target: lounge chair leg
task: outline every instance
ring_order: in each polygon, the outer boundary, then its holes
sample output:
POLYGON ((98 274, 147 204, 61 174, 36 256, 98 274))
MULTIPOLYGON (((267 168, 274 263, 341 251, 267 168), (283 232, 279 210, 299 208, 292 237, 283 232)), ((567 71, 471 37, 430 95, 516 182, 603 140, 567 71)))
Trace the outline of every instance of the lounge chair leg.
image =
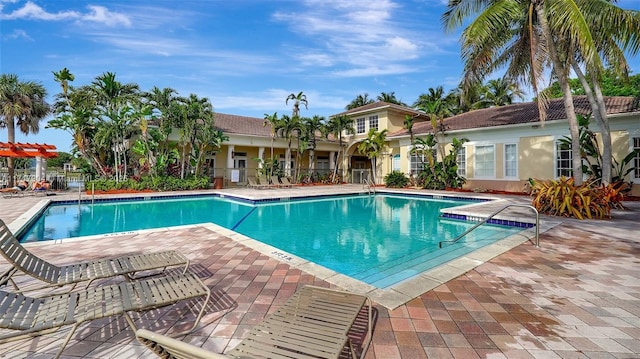
POLYGON ((175 334, 178 335, 185 335, 191 333, 198 325, 203 315, 211 296, 211 292, 209 288, 205 286, 207 291, 207 294, 197 317, 193 325, 190 329, 177 333, 175 334))
POLYGON ((71 338, 75 332, 80 323, 77 323, 72 326, 70 331, 61 347, 57 353, 55 357, 55 359, 57 359, 59 358, 66 347, 71 338))

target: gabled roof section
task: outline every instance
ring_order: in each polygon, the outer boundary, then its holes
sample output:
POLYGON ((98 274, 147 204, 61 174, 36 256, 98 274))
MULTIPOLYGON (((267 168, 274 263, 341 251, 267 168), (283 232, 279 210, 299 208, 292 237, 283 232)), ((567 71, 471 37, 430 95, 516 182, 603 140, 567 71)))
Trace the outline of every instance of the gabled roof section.
POLYGON ((269 137, 271 136, 271 124, 264 125, 264 119, 252 117, 234 115, 219 113, 215 113, 215 127, 227 134, 237 134, 254 136, 269 137))
MULTIPOLYGON (((476 110, 451 117, 444 120, 446 131, 486 128, 540 122, 538 108, 536 102, 527 102, 504 106, 476 110)), ((604 97, 608 115, 636 112, 640 112, 640 103, 632 97, 604 97)), ((564 109, 563 98, 550 100, 548 109, 546 121, 563 120, 567 117, 564 109)), ((577 114, 588 115, 592 113, 590 105, 586 96, 574 96, 574 105, 577 114)), ((416 123, 413 127, 413 134, 424 134, 432 131, 431 122, 416 123)), ((404 129, 391 134, 387 137, 397 137, 409 135, 408 131, 404 129)))
POLYGON ((376 102, 372 103, 362 106, 337 114, 330 116, 331 117, 335 117, 343 115, 356 115, 362 113, 368 113, 376 111, 385 110, 406 114, 414 116, 423 116, 425 115, 421 112, 409 107, 399 105, 381 101, 376 102))

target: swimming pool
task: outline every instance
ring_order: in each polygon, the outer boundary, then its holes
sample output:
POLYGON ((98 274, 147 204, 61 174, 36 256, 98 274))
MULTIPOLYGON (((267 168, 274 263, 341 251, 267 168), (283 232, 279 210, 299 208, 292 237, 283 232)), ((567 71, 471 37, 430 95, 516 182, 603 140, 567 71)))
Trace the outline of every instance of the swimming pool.
POLYGON ((211 222, 379 288, 386 288, 415 275, 515 233, 522 229, 502 226, 483 226, 455 244, 438 249, 439 241, 454 238, 475 223, 441 218, 439 214, 441 209, 471 203, 463 200, 430 199, 421 197, 379 194, 374 196, 347 196, 265 203, 248 203, 212 196, 192 198, 88 203, 49 206, 22 237, 23 241, 45 240, 133 231, 142 229, 211 222))

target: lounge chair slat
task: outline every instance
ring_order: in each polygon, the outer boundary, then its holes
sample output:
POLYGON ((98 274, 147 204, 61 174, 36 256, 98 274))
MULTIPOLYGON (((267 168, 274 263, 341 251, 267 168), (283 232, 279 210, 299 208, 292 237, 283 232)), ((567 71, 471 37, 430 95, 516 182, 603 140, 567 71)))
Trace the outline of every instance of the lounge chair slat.
MULTIPOLYGON (((44 287, 56 285, 75 284, 80 282, 113 277, 117 275, 124 275, 131 276, 137 272, 142 271, 159 269, 163 271, 168 267, 184 266, 183 273, 188 269, 189 261, 184 255, 175 251, 166 251, 158 253, 135 254, 106 259, 99 259, 60 267, 50 263, 30 253, 13 235, 4 222, 0 219, 0 254, 19 271, 47 283, 44 287)), ((15 273, 9 273, 9 275, 2 278, 5 283, 15 273)))
MULTIPOLYGON (((91 320, 117 315, 125 314, 128 310, 127 303, 133 302, 125 299, 132 294, 136 296, 135 292, 130 288, 149 288, 150 291, 159 282, 156 277, 150 279, 103 286, 90 287, 82 291, 53 295, 42 298, 34 298, 15 293, 0 291, 0 328, 12 329, 12 332, 0 334, 0 343, 27 337, 40 335, 55 330, 61 326, 74 324, 67 338, 71 337, 78 324, 91 320)), ((175 303, 182 300, 192 298, 192 295, 182 296, 173 294, 170 298, 162 296, 170 290, 165 288, 161 290, 155 290, 158 296, 147 300, 147 306, 142 306, 137 302, 135 306, 136 310, 147 310, 175 303)), ((168 285, 175 283, 181 283, 181 274, 174 274, 169 281, 163 281, 168 285)), ((205 293, 206 297, 203 306, 205 308, 209 298, 209 290, 202 284, 201 293, 205 293)), ((194 324, 192 330, 197 325, 202 314, 201 312, 194 324)), ((66 340, 59 352, 58 357, 62 352, 67 343, 66 340)))

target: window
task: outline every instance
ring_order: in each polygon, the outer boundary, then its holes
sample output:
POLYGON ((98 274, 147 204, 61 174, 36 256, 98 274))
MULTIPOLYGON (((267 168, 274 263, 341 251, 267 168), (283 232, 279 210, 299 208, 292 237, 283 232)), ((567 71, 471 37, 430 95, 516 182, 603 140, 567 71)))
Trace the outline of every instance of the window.
POLYGON ((410 156, 410 173, 416 175, 421 172, 424 168, 424 163, 426 160, 425 156, 422 154, 416 154, 410 156))
POLYGON ((476 146, 475 151, 475 162, 474 175, 477 177, 495 177, 495 153, 493 145, 486 145, 484 146, 476 146))
POLYGON ((397 154, 393 156, 393 171, 400 171, 400 158, 401 158, 400 154, 397 154))
POLYGON ((517 165, 518 159, 517 144, 505 144, 504 149, 504 177, 518 177, 518 170, 517 165))
POLYGON ((567 176, 565 177, 570 177, 573 169, 572 164, 572 152, 570 144, 561 142, 556 142, 556 177, 567 176))
POLYGON ((369 129, 373 129, 378 130, 378 116, 376 115, 369 117, 369 129))
POLYGON ((356 119, 356 133, 359 134, 365 133, 365 118, 360 118, 356 119))
POLYGON ((320 172, 325 173, 323 172, 327 172, 330 168, 330 164, 329 157, 327 156, 318 156, 317 161, 316 169, 320 172))
POLYGON ((458 151, 457 153, 456 160, 458 167, 457 173, 459 176, 466 177, 466 147, 461 147, 458 151))
POLYGON ((634 173, 634 179, 640 179, 640 137, 634 137, 633 140, 633 149, 636 153, 635 155, 633 164, 635 168, 634 173))

